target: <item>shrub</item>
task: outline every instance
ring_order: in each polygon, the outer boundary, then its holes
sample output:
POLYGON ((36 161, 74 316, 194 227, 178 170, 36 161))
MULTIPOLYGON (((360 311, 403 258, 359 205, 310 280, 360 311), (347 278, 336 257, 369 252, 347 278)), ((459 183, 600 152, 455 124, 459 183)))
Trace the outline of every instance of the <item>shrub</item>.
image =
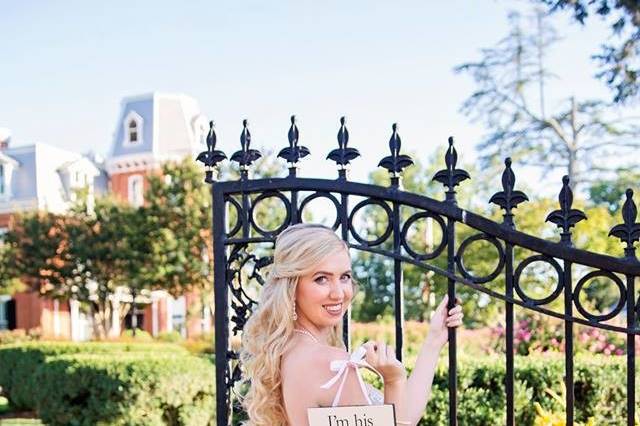
POLYGON ((77 354, 60 356, 47 359, 35 372, 34 381, 39 384, 34 390, 37 412, 46 424, 54 425, 167 425, 184 425, 195 426, 212 424, 215 402, 214 387, 214 370, 210 362, 196 357, 166 353, 131 353, 125 354, 77 354))
MULTIPOLYGON (((625 422, 626 416, 626 365, 623 357, 595 356, 586 357, 577 356, 574 363, 575 407, 576 422, 587 423, 591 417, 597 425, 617 425, 625 422)), ((504 357, 488 357, 484 359, 459 359, 458 378, 459 423, 473 425, 504 425, 506 416, 506 403, 504 377, 506 369, 504 357)), ((563 356, 530 356, 515 358, 515 423, 519 425, 533 425, 537 413, 533 405, 535 401, 545 410, 553 412, 563 411, 557 400, 549 396, 548 389, 561 394, 565 366, 563 356)), ((444 364, 439 366, 435 377, 432 396, 420 425, 438 425, 447 423, 448 404, 448 378, 444 364)), ((636 389, 640 382, 640 378, 636 377, 636 389)))
POLYGON ((16 408, 33 409, 35 405, 33 389, 37 388, 40 384, 33 382, 34 372, 49 357, 55 357, 60 355, 81 353, 104 354, 112 353, 117 354, 144 352, 186 354, 186 350, 180 346, 167 344, 123 343, 94 342, 88 343, 47 342, 30 342, 20 344, 8 345, 0 347, 0 386, 16 408))
POLYGON ((23 329, 15 329, 17 330, 4 331, 0 331, 0 345, 10 344, 24 342, 39 340, 41 335, 39 329, 33 329, 27 331, 23 329))

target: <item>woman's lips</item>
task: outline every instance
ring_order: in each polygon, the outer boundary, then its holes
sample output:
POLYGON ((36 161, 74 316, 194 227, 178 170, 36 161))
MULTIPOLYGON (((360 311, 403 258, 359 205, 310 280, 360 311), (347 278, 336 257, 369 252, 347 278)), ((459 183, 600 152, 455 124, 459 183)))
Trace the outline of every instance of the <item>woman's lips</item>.
POLYGON ((338 316, 342 315, 342 303, 337 303, 339 304, 333 304, 323 305, 323 306, 328 313, 333 316, 338 316))

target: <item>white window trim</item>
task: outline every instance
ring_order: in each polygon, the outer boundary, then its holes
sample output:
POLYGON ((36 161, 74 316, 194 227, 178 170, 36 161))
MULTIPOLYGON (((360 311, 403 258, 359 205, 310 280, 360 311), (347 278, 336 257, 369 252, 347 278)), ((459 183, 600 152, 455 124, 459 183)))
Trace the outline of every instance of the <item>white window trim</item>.
POLYGON ((5 156, 0 153, 0 163, 3 167, 3 173, 2 177, 4 185, 4 191, 0 193, 0 201, 5 201, 9 200, 12 196, 12 190, 11 190, 13 174, 14 169, 18 167, 18 162, 9 157, 5 156))
POLYGON ((135 174, 128 177, 128 189, 127 194, 129 203, 136 207, 142 206, 144 203, 144 180, 143 176, 139 174, 135 174), (139 184, 140 192, 139 196, 140 198, 138 202, 136 202, 136 196, 134 193, 134 185, 136 182, 139 184))
POLYGON ((138 146, 143 144, 143 129, 144 121, 142 117, 134 111, 130 111, 125 118, 123 122, 123 145, 126 147, 138 146), (134 142, 130 140, 129 128, 129 124, 132 120, 136 122, 137 131, 138 135, 137 141, 134 142))

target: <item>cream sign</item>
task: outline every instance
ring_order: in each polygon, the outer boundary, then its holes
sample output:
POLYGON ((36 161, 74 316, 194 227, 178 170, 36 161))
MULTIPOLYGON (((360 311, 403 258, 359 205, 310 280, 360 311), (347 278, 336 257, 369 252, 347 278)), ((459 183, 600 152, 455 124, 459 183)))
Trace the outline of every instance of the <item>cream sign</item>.
POLYGON ((384 404, 386 405, 362 406, 348 406, 317 408, 312 408, 308 409, 308 418, 310 426, 395 426, 395 413, 393 404, 384 404))

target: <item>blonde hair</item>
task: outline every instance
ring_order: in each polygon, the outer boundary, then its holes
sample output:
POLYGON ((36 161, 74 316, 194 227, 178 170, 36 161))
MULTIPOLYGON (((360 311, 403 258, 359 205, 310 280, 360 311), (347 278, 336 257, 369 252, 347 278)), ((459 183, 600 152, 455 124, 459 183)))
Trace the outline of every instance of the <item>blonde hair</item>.
MULTIPOLYGON (((314 224, 298 224, 289 227, 277 236, 274 253, 274 260, 262 290, 258 304, 244 327, 240 357, 244 374, 243 380, 250 383, 248 391, 242 399, 242 404, 249 417, 248 426, 276 426, 287 425, 287 420, 282 393, 280 363, 282 354, 287 350, 294 329, 293 314, 296 289, 300 276, 310 273, 316 265, 329 255, 340 249, 348 250, 347 245, 330 228, 314 224)), ((342 322, 330 329, 329 344, 344 349, 342 338, 342 322)))

